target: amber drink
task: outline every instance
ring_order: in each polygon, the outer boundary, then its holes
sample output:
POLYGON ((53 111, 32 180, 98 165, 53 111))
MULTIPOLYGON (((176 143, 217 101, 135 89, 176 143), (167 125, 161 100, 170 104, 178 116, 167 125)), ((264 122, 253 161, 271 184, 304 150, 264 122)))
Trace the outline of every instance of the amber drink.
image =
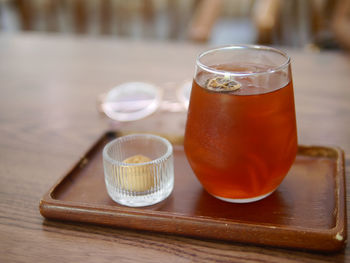
POLYGON ((297 150, 297 133, 293 89, 289 57, 281 51, 272 48, 259 46, 230 46, 207 51, 201 54, 197 60, 196 70, 191 93, 184 143, 186 155, 195 174, 207 192, 220 199, 231 202, 250 202, 259 200, 271 194, 281 183, 294 161, 297 150))

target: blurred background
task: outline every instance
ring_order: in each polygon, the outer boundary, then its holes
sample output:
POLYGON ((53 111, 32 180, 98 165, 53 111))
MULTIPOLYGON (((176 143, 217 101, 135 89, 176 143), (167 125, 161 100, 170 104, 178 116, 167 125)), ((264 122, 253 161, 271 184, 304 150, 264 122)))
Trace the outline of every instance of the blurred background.
MULTIPOLYGON (((201 42, 217 45, 232 43, 236 43, 280 45, 300 48, 309 47, 319 49, 337 49, 347 46, 346 40, 342 40, 344 33, 336 29, 338 12, 345 9, 338 6, 346 4, 347 0, 209 0, 88 0, 0 0, 0 31, 5 32, 33 31, 60 34, 78 34, 98 36, 110 36, 137 39, 150 39, 201 42)), ((349 25, 345 30, 350 34, 349 25)))

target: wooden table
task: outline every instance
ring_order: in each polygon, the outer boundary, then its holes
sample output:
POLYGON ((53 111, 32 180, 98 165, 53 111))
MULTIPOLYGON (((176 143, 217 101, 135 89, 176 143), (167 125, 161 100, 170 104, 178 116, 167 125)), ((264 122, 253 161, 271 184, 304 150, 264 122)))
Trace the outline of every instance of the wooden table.
MULTIPOLYGON (((39 200, 49 187, 71 167, 91 144, 107 129, 116 129, 127 131, 153 131, 182 135, 186 118, 185 112, 171 113, 160 110, 146 119, 124 124, 114 124, 96 110, 96 99, 98 95, 125 81, 137 80, 151 82, 166 89, 169 97, 173 89, 192 77, 195 56, 206 47, 182 43, 134 42, 125 40, 77 38, 66 36, 28 35, 0 35, 0 262, 194 262, 341 262, 350 261, 350 247, 336 254, 322 254, 225 242, 208 241, 169 235, 83 224, 45 220, 40 214, 38 208, 39 200)), ((297 50, 289 50, 293 63, 293 68, 299 138, 299 144, 333 145, 342 147, 346 151, 347 178, 350 174, 350 57, 340 52, 322 53, 297 50)), ((350 205, 348 193, 348 215, 350 205)))

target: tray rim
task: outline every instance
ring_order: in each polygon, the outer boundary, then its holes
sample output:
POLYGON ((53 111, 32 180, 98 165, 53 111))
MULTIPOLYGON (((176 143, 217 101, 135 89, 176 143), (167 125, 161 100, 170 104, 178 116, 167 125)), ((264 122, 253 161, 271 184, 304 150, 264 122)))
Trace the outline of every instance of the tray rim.
MULTIPOLYGON (((306 145, 298 145, 298 154, 303 155, 312 156, 301 152, 311 149, 324 149, 334 152, 336 161, 335 192, 335 207, 336 213, 334 226, 328 229, 322 228, 315 228, 264 223, 250 223, 238 220, 233 221, 229 219, 204 216, 188 216, 181 213, 161 211, 146 210, 139 208, 113 206, 70 201, 63 201, 53 197, 53 193, 58 186, 78 168, 86 163, 88 155, 106 138, 110 136, 117 137, 132 133, 123 133, 116 131, 106 131, 87 149, 80 159, 71 166, 64 175, 60 177, 42 197, 39 203, 39 210, 42 216, 49 219, 58 219, 72 221, 101 224, 119 227, 137 229, 149 231, 162 232, 178 235, 204 237, 201 235, 197 235, 168 231, 161 231, 154 229, 131 227, 121 224, 105 223, 101 223, 95 220, 87 220, 71 219, 69 212, 78 210, 85 215, 93 214, 97 214, 113 216, 117 215, 120 216, 138 218, 140 221, 144 217, 156 219, 162 218, 169 221, 175 219, 183 221, 190 224, 215 224, 217 227, 219 224, 243 231, 248 227, 256 232, 271 232, 270 234, 277 230, 287 235, 290 233, 308 234, 315 238, 323 240, 328 245, 324 246, 307 247, 295 245, 296 246, 272 244, 264 242, 256 242, 253 244, 270 245, 291 248, 310 249, 308 250, 335 252, 345 248, 347 241, 347 222, 346 199, 345 164, 345 156, 344 152, 340 147, 334 146, 306 145), (53 210, 67 212, 68 216, 52 216, 53 210), (329 240, 331 236, 335 240, 329 240)), ((172 136, 161 134, 161 136, 168 138, 173 144, 181 146, 183 140, 183 136, 172 136)), ((238 242, 246 242, 243 240, 221 239, 238 242)))

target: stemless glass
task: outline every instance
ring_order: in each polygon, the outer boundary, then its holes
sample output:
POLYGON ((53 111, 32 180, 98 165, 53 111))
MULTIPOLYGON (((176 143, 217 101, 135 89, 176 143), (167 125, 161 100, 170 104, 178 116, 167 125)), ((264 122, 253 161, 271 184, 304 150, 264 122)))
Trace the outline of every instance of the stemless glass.
POLYGON ((297 133, 290 59, 285 53, 273 48, 261 46, 227 46, 206 51, 199 55, 196 62, 196 69, 191 94, 186 126, 184 146, 186 155, 192 169, 204 188, 212 195, 222 200, 231 202, 242 203, 257 201, 271 194, 280 184, 288 172, 294 161, 297 151, 297 133))
POLYGON ((108 194, 115 201, 120 204, 132 207, 149 206, 162 201, 170 195, 173 189, 174 181, 173 148, 169 141, 159 136, 148 134, 133 134, 117 138, 110 142, 104 147, 103 154, 103 158, 105 181, 108 194))

